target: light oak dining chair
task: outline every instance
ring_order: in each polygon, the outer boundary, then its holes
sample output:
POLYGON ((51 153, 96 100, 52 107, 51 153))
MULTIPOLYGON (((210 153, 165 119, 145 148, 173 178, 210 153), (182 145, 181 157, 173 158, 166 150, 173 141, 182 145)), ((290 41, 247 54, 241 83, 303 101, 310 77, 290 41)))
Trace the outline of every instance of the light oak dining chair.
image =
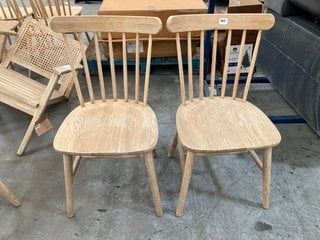
MULTIPOLYGON (((29 19, 24 21, 18 33, 10 31, 2 31, 0 34, 9 35, 16 35, 15 40, 10 47, 6 51, 2 51, 3 57, 0 67, 0 102, 5 104, 32 116, 31 121, 28 126, 25 134, 18 149, 17 154, 22 155, 24 152, 38 122, 42 117, 47 105, 59 102, 64 101, 68 98, 73 87, 72 75, 62 35, 54 32, 48 27, 32 19, 29 19)), ((79 64, 81 59, 80 48, 79 42, 74 40, 70 44, 72 51, 72 59, 79 64)))
POLYGON ((66 1, 64 0, 30 0, 33 6, 34 18, 38 20, 43 19, 46 25, 48 25, 51 17, 58 16, 77 16, 81 15, 82 10, 82 6, 72 4, 71 0, 66 1))
POLYGON ((85 77, 86 88, 89 92, 83 93, 83 88, 75 74, 74 80, 80 105, 67 116, 56 133, 53 145, 55 150, 63 154, 66 195, 67 209, 67 216, 72 217, 74 213, 73 206, 73 178, 81 159, 92 157, 119 158, 143 157, 150 183, 156 213, 157 217, 162 215, 162 208, 153 159, 153 152, 158 140, 158 129, 157 120, 154 112, 147 102, 148 96, 152 43, 152 35, 157 33, 162 29, 162 24, 159 18, 153 17, 107 16, 77 16, 75 17, 56 17, 52 18, 50 25, 53 30, 64 35, 66 45, 69 49, 69 41, 66 36, 67 33, 76 33, 81 45, 85 77), (91 80, 86 54, 84 50, 83 37, 84 32, 93 32, 94 58, 97 64, 98 79, 91 80), (123 67, 121 71, 123 88, 122 94, 118 92, 119 82, 117 78, 114 57, 113 41, 112 36, 116 33, 120 33, 122 45, 123 53, 122 52, 123 67), (143 43, 148 45, 146 70, 143 89, 140 94, 140 75, 139 71, 140 53, 140 34, 146 35, 148 40, 143 43), (128 75, 127 62, 127 41, 133 32, 133 40, 136 44, 135 65, 135 79, 131 79, 128 75), (105 55, 101 44, 101 32, 106 33, 107 37, 110 65, 110 71, 103 70, 100 57, 105 55), (127 87, 132 83, 133 87, 127 87))
POLYGON ((169 149, 169 156, 173 155, 177 145, 179 149, 179 157, 183 175, 176 215, 182 217, 195 157, 205 155, 220 155, 247 152, 252 156, 258 167, 262 170, 263 180, 263 207, 268 209, 269 205, 272 148, 280 143, 281 137, 276 127, 262 111, 247 100, 249 90, 259 46, 262 31, 272 28, 275 18, 270 14, 204 14, 202 15, 188 15, 172 16, 167 19, 167 27, 170 32, 176 33, 176 40, 179 69, 180 85, 182 103, 178 108, 176 115, 176 135, 169 149), (227 84, 228 69, 232 34, 235 30, 242 31, 242 36, 235 77, 231 91, 228 91, 227 84), (227 31, 227 37, 221 90, 215 96, 215 75, 218 40, 218 31, 227 31), (213 31, 210 82, 210 96, 204 96, 204 39, 205 31, 213 31), (242 65, 245 46, 246 35, 249 30, 256 30, 257 34, 252 55, 251 62, 246 78, 245 84, 240 87, 239 78, 242 65), (193 32, 200 32, 200 58, 198 90, 198 94, 194 93, 194 85, 192 66, 191 41, 193 32), (187 84, 188 93, 186 95, 184 75, 180 45, 180 34, 187 32, 188 52, 188 77, 187 84), (256 150, 262 151, 263 159, 261 160, 256 150))
POLYGON ((32 8, 30 2, 26 0, 7 0, 3 1, 0 1, 0 19, 3 20, 15 20, 19 21, 20 25, 22 24, 23 20, 27 17, 32 15, 32 8))

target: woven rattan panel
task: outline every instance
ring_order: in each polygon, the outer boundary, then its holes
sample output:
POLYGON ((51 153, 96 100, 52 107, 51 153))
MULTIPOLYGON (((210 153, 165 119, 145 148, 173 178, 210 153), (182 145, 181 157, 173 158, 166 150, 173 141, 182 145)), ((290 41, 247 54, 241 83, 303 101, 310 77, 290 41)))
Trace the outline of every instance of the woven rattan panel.
MULTIPOLYGON (((30 20, 24 25, 20 37, 20 43, 13 48, 12 57, 12 61, 37 73, 47 78, 51 76, 54 67, 61 66, 69 64, 68 58, 62 35, 55 33, 48 27, 36 21, 30 20)), ((71 39, 71 43, 72 60, 78 63, 80 62, 79 55, 79 45, 77 41, 71 39)), ((60 83, 64 82, 67 78, 71 77, 71 73, 60 78, 60 83)))

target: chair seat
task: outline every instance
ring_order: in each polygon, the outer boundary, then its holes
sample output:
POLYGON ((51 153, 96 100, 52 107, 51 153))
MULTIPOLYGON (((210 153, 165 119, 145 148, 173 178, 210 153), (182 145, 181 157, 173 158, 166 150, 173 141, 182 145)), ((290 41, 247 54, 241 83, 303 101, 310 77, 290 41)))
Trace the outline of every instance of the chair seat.
POLYGON ((79 106, 70 113, 65 119, 61 125, 54 139, 54 149, 60 152, 75 155, 96 156, 111 155, 126 155, 150 152, 156 145, 158 137, 158 130, 156 116, 152 109, 148 106, 143 106, 142 103, 136 104, 132 101, 126 102, 122 100, 115 101, 111 100, 104 101, 97 101, 93 104, 87 102, 84 107, 79 106))
POLYGON ((268 117, 260 110, 252 104, 248 102, 243 102, 240 100, 235 100, 226 97, 223 99, 219 97, 213 98, 205 98, 202 100, 194 99, 192 103, 188 102, 186 106, 181 105, 178 109, 176 117, 177 125, 177 129, 180 140, 184 147, 195 152, 219 153, 228 152, 236 152, 247 151, 251 149, 256 149, 275 146, 280 142, 281 138, 280 134, 268 117))
MULTIPOLYGON (((0 67, 0 92, 4 94, 8 95, 17 100, 27 104, 33 107, 37 107, 44 92, 46 87, 46 85, 31 79, 21 74, 10 69, 7 69, 3 67, 0 67)), ((64 96, 58 92, 59 91, 54 90, 51 96, 51 100, 56 99, 60 99, 64 96)))

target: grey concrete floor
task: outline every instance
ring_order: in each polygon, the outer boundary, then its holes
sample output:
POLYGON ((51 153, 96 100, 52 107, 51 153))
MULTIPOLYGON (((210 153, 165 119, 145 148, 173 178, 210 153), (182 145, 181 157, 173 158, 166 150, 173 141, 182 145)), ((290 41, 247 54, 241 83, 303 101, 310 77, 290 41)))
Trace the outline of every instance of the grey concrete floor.
MULTIPOLYGON (((30 120, 28 116, 5 105, 0 105, 0 177, 22 202, 22 206, 18 208, 13 207, 0 195, 0 239, 16 240, 21 239, 309 239, 320 239, 320 144, 319 137, 305 124, 276 125, 283 136, 281 144, 274 149, 273 156, 270 209, 266 210, 262 209, 262 180, 260 171, 249 156, 242 154, 214 157, 198 157, 195 163, 183 217, 177 219, 175 212, 182 177, 176 152, 174 159, 167 158, 167 151, 175 130, 175 113, 180 100, 177 69, 154 67, 151 75, 149 103, 156 113, 159 125, 159 140, 156 150, 155 165, 164 212, 163 217, 156 217, 144 164, 143 159, 92 159, 83 161, 75 178, 74 187, 74 195, 75 217, 70 219, 66 217, 62 156, 53 150, 52 143, 56 131, 63 118, 78 104, 74 91, 70 101, 49 107, 47 112, 54 128, 41 137, 33 136, 25 155, 20 157, 15 154, 19 143, 30 120)), ((295 113, 275 90, 263 90, 255 89, 251 93, 248 99, 270 115, 295 113)), ((88 4, 93 10, 99 4, 88 4)))

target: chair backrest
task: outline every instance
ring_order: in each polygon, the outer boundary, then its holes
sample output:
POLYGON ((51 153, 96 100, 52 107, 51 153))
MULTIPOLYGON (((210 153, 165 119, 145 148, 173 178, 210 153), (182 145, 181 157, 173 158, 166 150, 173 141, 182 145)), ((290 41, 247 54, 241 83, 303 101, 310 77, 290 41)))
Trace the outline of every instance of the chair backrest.
POLYGON ((31 4, 26 1, 27 0, 6 0, 4 1, 0 1, 0 19, 7 20, 18 20, 21 24, 23 21, 23 20, 26 16, 30 16, 32 13, 32 9, 27 6, 31 4))
POLYGON ((227 33, 227 39, 225 45, 225 51, 221 93, 222 98, 228 95, 226 91, 231 43, 232 35, 233 31, 242 32, 241 43, 239 48, 240 50, 237 59, 237 67, 235 75, 233 87, 231 95, 233 99, 241 97, 243 101, 246 101, 253 73, 262 31, 269 29, 274 25, 274 17, 270 14, 198 14, 196 15, 182 15, 169 17, 167 21, 167 27, 170 32, 176 33, 177 54, 178 58, 179 68, 180 87, 182 99, 182 104, 186 105, 186 96, 182 58, 181 52, 180 41, 182 33, 187 33, 188 51, 187 60, 188 58, 188 98, 190 102, 194 97, 193 89, 194 89, 193 79, 192 58, 192 51, 191 47, 192 35, 195 31, 199 35, 200 31, 200 48, 199 81, 199 92, 198 97, 202 100, 204 93, 204 49, 205 31, 213 31, 212 47, 211 63, 210 80, 210 98, 214 95, 218 43, 218 34, 222 31, 227 33), (252 54, 251 63, 245 53, 245 45, 247 32, 251 30, 258 31, 254 40, 254 48, 252 54), (241 66, 245 64, 248 69, 246 76, 244 89, 240 92, 239 87, 239 82, 241 66), (242 92, 242 97, 238 95, 242 92))
MULTIPOLYGON (((105 102, 108 98, 117 101, 119 98, 117 88, 117 84, 114 51, 114 44, 122 44, 122 55, 121 59, 123 62, 122 73, 123 71, 123 99, 128 102, 130 94, 127 92, 131 89, 128 87, 127 44, 129 39, 126 35, 134 33, 135 51, 135 76, 134 98, 134 102, 139 103, 140 93, 140 50, 141 40, 140 35, 143 34, 148 36, 145 44, 147 44, 146 69, 142 103, 147 104, 147 100, 149 85, 152 43, 152 35, 158 33, 162 27, 161 19, 154 17, 115 16, 77 16, 75 17, 56 17, 52 18, 50 25, 53 30, 60 33, 63 33, 67 48, 69 49, 69 40, 65 34, 72 32, 77 34, 77 37, 80 41, 82 55, 88 93, 90 102, 94 103, 97 98, 94 93, 89 70, 87 58, 82 37, 85 32, 92 32, 93 36, 94 50, 91 50, 97 63, 100 93, 100 98, 105 102), (105 79, 102 66, 101 57, 105 54, 100 42, 107 42, 109 55, 110 69, 111 89, 112 94, 108 95, 105 86, 105 79), (120 38, 114 41, 112 35, 120 32, 120 38), (101 31, 107 36, 106 40, 101 39, 101 31)), ((84 95, 81 90, 79 82, 76 75, 74 81, 81 107, 84 106, 84 95)), ((74 65, 73 70, 74 73, 74 65)))
MULTIPOLYGON (((54 32, 48 27, 35 20, 29 19, 24 21, 23 25, 20 28, 15 41, 10 48, 6 52, 2 64, 5 67, 9 67, 10 64, 17 64, 48 79, 50 78, 53 72, 53 68, 60 66, 67 65, 70 63, 62 35, 54 32)), ((80 46, 79 42, 72 39, 70 39, 70 48, 72 52, 71 57, 72 61, 79 64, 81 60, 80 50, 80 46)), ((59 80, 60 85, 59 92, 63 92, 70 89, 70 84, 72 87, 72 73, 69 73, 62 76, 59 80)))
POLYGON ((34 14, 34 18, 38 20, 42 18, 47 26, 49 23, 49 19, 54 16, 71 16, 73 15, 72 6, 71 0, 66 1, 64 0, 30 0, 33 10, 34 14))

